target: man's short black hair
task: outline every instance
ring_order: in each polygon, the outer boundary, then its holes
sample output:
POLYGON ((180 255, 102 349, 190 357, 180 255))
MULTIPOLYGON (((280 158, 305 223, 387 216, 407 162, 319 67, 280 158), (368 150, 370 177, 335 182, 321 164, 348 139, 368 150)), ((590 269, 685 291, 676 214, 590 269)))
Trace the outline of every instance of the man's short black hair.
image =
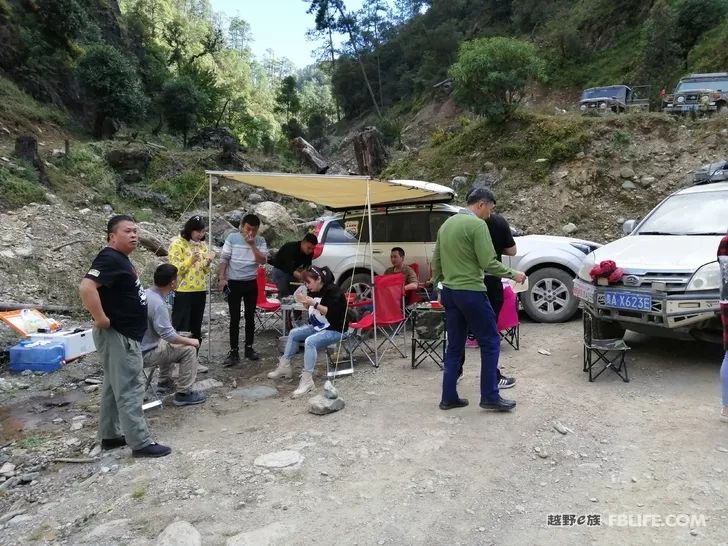
POLYGON ((110 235, 115 231, 117 225, 124 221, 128 221, 134 223, 135 221, 132 217, 128 215, 120 214, 111 217, 108 222, 106 231, 107 237, 107 241, 111 240, 110 239, 110 235))
POLYGON ((241 221, 241 225, 246 224, 253 227, 258 227, 261 223, 260 219, 256 214, 249 213, 244 216, 241 221))
POLYGON ((154 273, 154 278, 153 278, 155 286, 160 287, 165 287, 171 284, 178 276, 178 270, 176 266, 166 263, 168 264, 162 264, 157 267, 154 273))
POLYGON ((391 252, 397 252, 400 256, 404 258, 405 256, 405 252, 403 248, 399 247, 393 247, 391 250, 391 252))
POLYGON ((491 190, 485 187, 476 187, 471 190, 466 197, 466 201, 467 205, 472 205, 478 202, 483 201, 492 203, 496 205, 496 200, 495 196, 491 190))
POLYGON ((312 233, 306 233, 304 237, 303 236, 303 241, 309 242, 310 243, 314 245, 318 245, 318 240, 316 236, 312 233))

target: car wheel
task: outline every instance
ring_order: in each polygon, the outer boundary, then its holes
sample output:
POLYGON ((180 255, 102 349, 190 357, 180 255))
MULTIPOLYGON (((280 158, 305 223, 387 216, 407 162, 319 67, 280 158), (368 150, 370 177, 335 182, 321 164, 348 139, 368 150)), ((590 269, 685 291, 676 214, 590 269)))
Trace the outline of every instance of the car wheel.
POLYGON ((529 275, 529 289, 522 297, 522 303, 526 312, 531 319, 538 322, 551 323, 565 322, 573 317, 578 307, 578 299, 572 294, 573 276, 567 272, 557 268, 542 268, 529 275))
POLYGON ((728 104, 723 103, 718 106, 717 111, 718 114, 723 116, 727 116, 728 114, 728 104))
POLYGON ((352 276, 348 276, 341 281, 340 286, 344 292, 353 292, 357 294, 357 301, 372 299, 371 280, 371 276, 367 273, 356 273, 352 276))

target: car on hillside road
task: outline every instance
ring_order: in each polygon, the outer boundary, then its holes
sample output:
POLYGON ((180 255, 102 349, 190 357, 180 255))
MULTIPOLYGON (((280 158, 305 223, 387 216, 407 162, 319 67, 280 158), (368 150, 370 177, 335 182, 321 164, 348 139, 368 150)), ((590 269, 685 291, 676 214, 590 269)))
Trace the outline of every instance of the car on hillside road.
MULTIPOLYGON (((429 280, 431 259, 438 229, 447 218, 466 209, 444 203, 409 207, 393 207, 374 210, 372 214, 371 237, 367 215, 359 210, 318 219, 315 231, 320 241, 314 252, 314 265, 330 267, 335 276, 336 282, 347 290, 355 291, 361 297, 366 297, 370 289, 372 270, 375 275, 382 274, 390 265, 390 249, 397 246, 405 250, 407 264, 416 264, 421 282, 429 280)), ((578 300, 572 295, 572 282, 578 271, 585 256, 600 246, 596 243, 575 238, 543 235, 522 235, 514 231, 517 248, 517 256, 503 256, 504 263, 529 275, 529 290, 520 294, 522 307, 532 319, 539 322, 563 322, 572 318, 578 307, 578 300)))

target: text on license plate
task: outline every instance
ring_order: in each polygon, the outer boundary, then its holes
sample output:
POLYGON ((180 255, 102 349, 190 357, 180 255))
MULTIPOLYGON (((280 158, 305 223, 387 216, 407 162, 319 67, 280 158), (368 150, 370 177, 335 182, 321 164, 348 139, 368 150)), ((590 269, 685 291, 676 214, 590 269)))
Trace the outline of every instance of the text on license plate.
POLYGON ((604 299, 604 306, 609 307, 623 309, 645 311, 651 311, 652 305, 651 296, 647 295, 631 293, 606 291, 603 293, 604 299))

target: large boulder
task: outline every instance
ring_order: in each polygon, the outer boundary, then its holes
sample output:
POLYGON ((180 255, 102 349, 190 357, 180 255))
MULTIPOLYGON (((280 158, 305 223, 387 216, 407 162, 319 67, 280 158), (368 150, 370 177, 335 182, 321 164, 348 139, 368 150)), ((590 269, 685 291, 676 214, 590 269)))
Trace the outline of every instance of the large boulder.
POLYGON ((222 246, 227 236, 231 233, 237 231, 237 228, 225 219, 219 216, 214 216, 212 224, 209 229, 213 245, 222 246))
POLYGON ((202 544, 201 535, 193 525, 186 521, 176 521, 167 526, 157 539, 156 546, 199 546, 202 544))
POLYGON ((110 150, 106 153, 106 160, 113 169, 120 172, 138 171, 140 173, 145 173, 154 155, 147 147, 132 147, 118 148, 110 150))
POLYGON ((241 148, 239 140, 228 128, 222 127, 214 128, 202 128, 194 135, 189 140, 189 146, 192 147, 196 146, 204 148, 222 148, 228 153, 238 152, 241 148))
POLYGON ((260 234, 264 235, 269 245, 270 245, 279 238, 289 236, 297 231, 296 225, 285 207, 278 203, 271 201, 265 201, 255 205, 253 211, 261 220, 261 224, 260 234))

